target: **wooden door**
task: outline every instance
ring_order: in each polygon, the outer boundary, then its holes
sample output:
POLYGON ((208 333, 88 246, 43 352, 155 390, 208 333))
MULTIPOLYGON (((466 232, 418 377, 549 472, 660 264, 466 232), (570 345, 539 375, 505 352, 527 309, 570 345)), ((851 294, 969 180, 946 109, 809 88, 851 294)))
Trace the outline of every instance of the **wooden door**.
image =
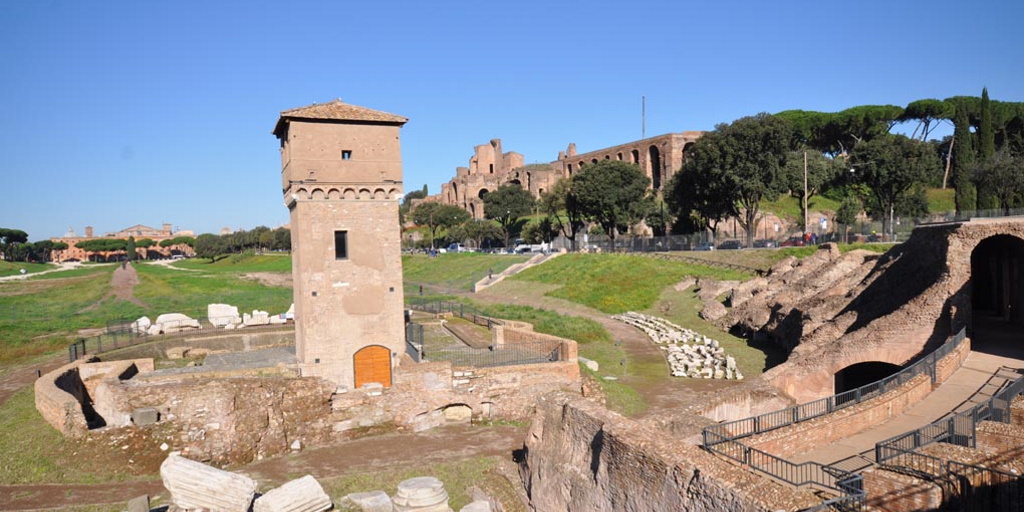
POLYGON ((358 388, 366 383, 375 382, 381 383, 385 387, 391 387, 391 365, 390 350, 382 346, 368 346, 360 350, 354 354, 355 387, 358 388))

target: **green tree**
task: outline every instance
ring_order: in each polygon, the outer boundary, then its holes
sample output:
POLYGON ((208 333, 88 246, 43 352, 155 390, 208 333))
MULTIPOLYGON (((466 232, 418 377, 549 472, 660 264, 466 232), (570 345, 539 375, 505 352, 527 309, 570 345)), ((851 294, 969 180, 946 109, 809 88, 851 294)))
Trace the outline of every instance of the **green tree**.
POLYGON ((862 206, 859 200, 852 196, 846 196, 843 200, 837 210, 835 220, 844 227, 843 238, 844 243, 848 242, 848 234, 850 226, 856 222, 856 219, 862 210, 862 206))
POLYGON ((505 231, 507 247, 509 237, 513 235, 513 229, 519 219, 530 214, 535 206, 535 200, 530 192, 514 184, 507 184, 483 196, 485 218, 493 219, 497 221, 505 231))
POLYGON ((675 173, 668 183, 666 201, 671 213, 677 220, 677 225, 682 225, 683 232, 697 231, 711 230, 713 238, 717 236, 718 224, 727 217, 737 214, 735 199, 732 194, 733 188, 728 176, 715 165, 705 165, 719 157, 719 149, 724 143, 718 140, 723 137, 721 133, 713 131, 703 135, 691 149, 680 172, 675 173))
POLYGON ((126 242, 126 246, 125 250, 126 254, 126 259, 129 261, 134 261, 136 258, 136 245, 134 236, 129 236, 126 242))
POLYGON ((197 236, 194 243, 194 249, 197 256, 215 261, 227 254, 224 238, 220 236, 207 233, 197 236))
POLYGON ((1010 214, 1011 209, 1021 204, 1024 193, 1024 159, 1014 157, 1007 149, 1003 149, 975 166, 975 176, 980 187, 993 191, 993 197, 998 203, 1006 215, 1010 214))
MULTIPOLYGON (((995 132, 993 121, 993 107, 988 95, 987 88, 983 88, 980 104, 980 120, 977 133, 978 139, 978 161, 984 165, 994 156, 996 151, 995 132)), ((998 208, 997 190, 990 184, 976 181, 978 210, 985 210, 998 208)))
POLYGON ((953 180, 955 191, 955 205, 958 213, 972 211, 977 208, 977 193, 973 178, 974 159, 973 136, 970 130, 970 121, 967 107, 963 102, 958 102, 954 119, 954 138, 952 144, 953 180))
POLYGON ((920 189, 926 181, 929 174, 940 164, 934 151, 927 144, 898 135, 891 135, 859 144, 853 149, 852 160, 855 171, 855 179, 866 186, 869 192, 868 210, 873 216, 883 218, 883 231, 891 232, 893 218, 895 214, 913 213, 915 203, 909 198, 920 189))
POLYGON ((945 101, 934 99, 923 99, 909 103, 902 114, 897 120, 901 122, 913 121, 917 120, 918 124, 911 136, 913 138, 919 137, 919 140, 926 141, 934 129, 943 121, 947 121, 952 118, 954 114, 952 105, 945 101))
POLYGON ((4 259, 14 262, 12 249, 14 244, 26 243, 28 240, 28 235, 25 231, 7 228, 0 228, 0 252, 3 252, 4 259))
POLYGON ((435 202, 425 202, 417 206, 412 212, 413 222, 419 225, 427 225, 431 234, 431 248, 435 247, 434 242, 436 239, 436 232, 439 227, 449 228, 466 222, 470 217, 469 213, 459 207, 452 205, 447 205, 435 202))
POLYGON ((500 226, 491 220, 474 219, 454 228, 450 231, 454 231, 458 234, 458 238, 452 241, 458 241, 469 240, 473 242, 473 247, 482 248, 489 246, 495 246, 495 241, 502 240, 504 236, 504 232, 500 226))
POLYGON ((787 154, 784 173, 785 186, 791 196, 801 200, 800 206, 801 210, 800 222, 801 226, 806 215, 805 210, 813 204, 811 199, 833 184, 842 174, 844 165, 841 157, 829 158, 819 151, 811 149, 791 151, 787 154), (804 192, 804 170, 805 154, 806 156, 806 179, 807 206, 803 204, 804 192))
POLYGON ((792 140, 792 133, 789 123, 779 118, 762 113, 756 116, 742 118, 729 125, 718 125, 715 130, 720 136, 709 138, 698 153, 698 146, 707 138, 707 134, 696 142, 693 149, 695 166, 705 168, 698 174, 703 179, 711 179, 734 205, 733 214, 738 216, 740 224, 746 231, 747 245, 752 246, 761 200, 774 200, 787 189, 788 184, 785 178, 785 167, 792 140))
POLYGON ((611 240, 611 250, 615 250, 616 231, 621 227, 632 225, 642 219, 644 214, 644 202, 650 182, 637 165, 615 160, 601 160, 597 164, 587 165, 575 175, 572 188, 577 198, 581 210, 586 217, 598 223, 611 240))
POLYGON ((399 208, 400 224, 404 225, 409 212, 411 208, 411 204, 413 200, 423 199, 427 197, 427 185, 425 184, 422 190, 415 190, 406 194, 403 198, 399 208))
POLYGON ((571 249, 576 252, 576 236, 585 228, 585 219, 573 188, 573 177, 558 180, 550 191, 541 194, 540 203, 541 210, 548 216, 557 230, 569 240, 571 249))
POLYGON ((559 232, 552 221, 551 217, 543 217, 545 218, 531 220, 525 224, 521 232, 521 236, 525 243, 534 244, 549 243, 557 236, 559 232))

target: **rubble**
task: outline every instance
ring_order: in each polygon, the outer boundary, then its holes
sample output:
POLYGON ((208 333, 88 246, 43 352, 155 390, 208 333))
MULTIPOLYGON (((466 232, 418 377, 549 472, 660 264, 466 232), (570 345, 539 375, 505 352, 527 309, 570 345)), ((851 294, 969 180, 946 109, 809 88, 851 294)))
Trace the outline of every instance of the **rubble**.
POLYGON ((621 315, 614 315, 613 318, 633 326, 645 332, 651 340, 666 352, 671 375, 677 377, 713 379, 742 380, 744 377, 737 367, 735 359, 727 355, 718 341, 691 330, 679 326, 665 319, 634 312, 628 312, 621 315))
POLYGON ((333 504, 317 480, 312 475, 307 475, 301 478, 291 481, 264 494, 255 500, 252 512, 322 512, 331 509, 333 504))
POLYGON ((160 473, 163 484, 170 494, 172 503, 182 509, 202 509, 226 512, 247 512, 254 499, 257 484, 251 478, 222 470, 184 458, 177 452, 172 452, 160 466, 160 473))

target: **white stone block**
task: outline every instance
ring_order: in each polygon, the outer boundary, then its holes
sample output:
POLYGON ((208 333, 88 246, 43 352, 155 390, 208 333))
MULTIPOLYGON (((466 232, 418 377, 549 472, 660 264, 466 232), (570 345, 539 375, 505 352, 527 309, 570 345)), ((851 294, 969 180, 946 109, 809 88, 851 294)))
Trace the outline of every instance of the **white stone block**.
POLYGON ((163 484, 170 494, 170 501, 179 508, 189 510, 202 509, 229 512, 247 512, 252 504, 257 484, 254 480, 245 476, 225 471, 184 458, 177 452, 172 452, 161 465, 160 473, 163 484))
POLYGON ((289 482, 264 494, 255 501, 252 512, 322 512, 331 509, 333 504, 316 479, 310 475, 305 476, 289 482))
POLYGON ((224 327, 233 324, 239 315, 237 307, 226 304, 209 304, 207 311, 207 318, 214 327, 224 327))
POLYGON ((351 502, 363 512, 393 512, 394 508, 390 497, 384 491, 371 491, 373 492, 354 493, 347 495, 343 501, 351 502))

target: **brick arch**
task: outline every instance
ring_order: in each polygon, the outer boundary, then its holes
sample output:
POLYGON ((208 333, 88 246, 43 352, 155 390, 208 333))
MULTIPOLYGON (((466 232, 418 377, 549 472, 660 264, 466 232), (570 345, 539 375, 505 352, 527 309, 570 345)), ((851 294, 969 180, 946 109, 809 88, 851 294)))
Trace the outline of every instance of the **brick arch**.
POLYGON ((392 188, 388 190, 388 198, 397 198, 398 194, 400 193, 398 189, 394 188, 392 188))
POLYGON ((341 191, 336 188, 332 188, 328 190, 328 194, 327 194, 329 199, 336 200, 341 198, 341 191))
POLYGON ((359 190, 359 194, 358 199, 362 200, 366 200, 371 199, 372 195, 370 190, 365 188, 359 190))
POLYGON ((357 193, 355 189, 353 188, 345 188, 342 194, 344 199, 349 200, 353 200, 357 198, 357 193))
POLYGON ((385 190, 381 188, 379 188, 374 190, 373 194, 373 198, 377 200, 382 200, 387 198, 387 194, 385 190))
POLYGON ((322 188, 314 188, 310 197, 314 200, 323 200, 326 198, 326 194, 322 188))
POLYGON ((308 199, 309 197, 309 192, 307 189, 303 188, 298 188, 295 193, 298 195, 298 199, 308 199))

